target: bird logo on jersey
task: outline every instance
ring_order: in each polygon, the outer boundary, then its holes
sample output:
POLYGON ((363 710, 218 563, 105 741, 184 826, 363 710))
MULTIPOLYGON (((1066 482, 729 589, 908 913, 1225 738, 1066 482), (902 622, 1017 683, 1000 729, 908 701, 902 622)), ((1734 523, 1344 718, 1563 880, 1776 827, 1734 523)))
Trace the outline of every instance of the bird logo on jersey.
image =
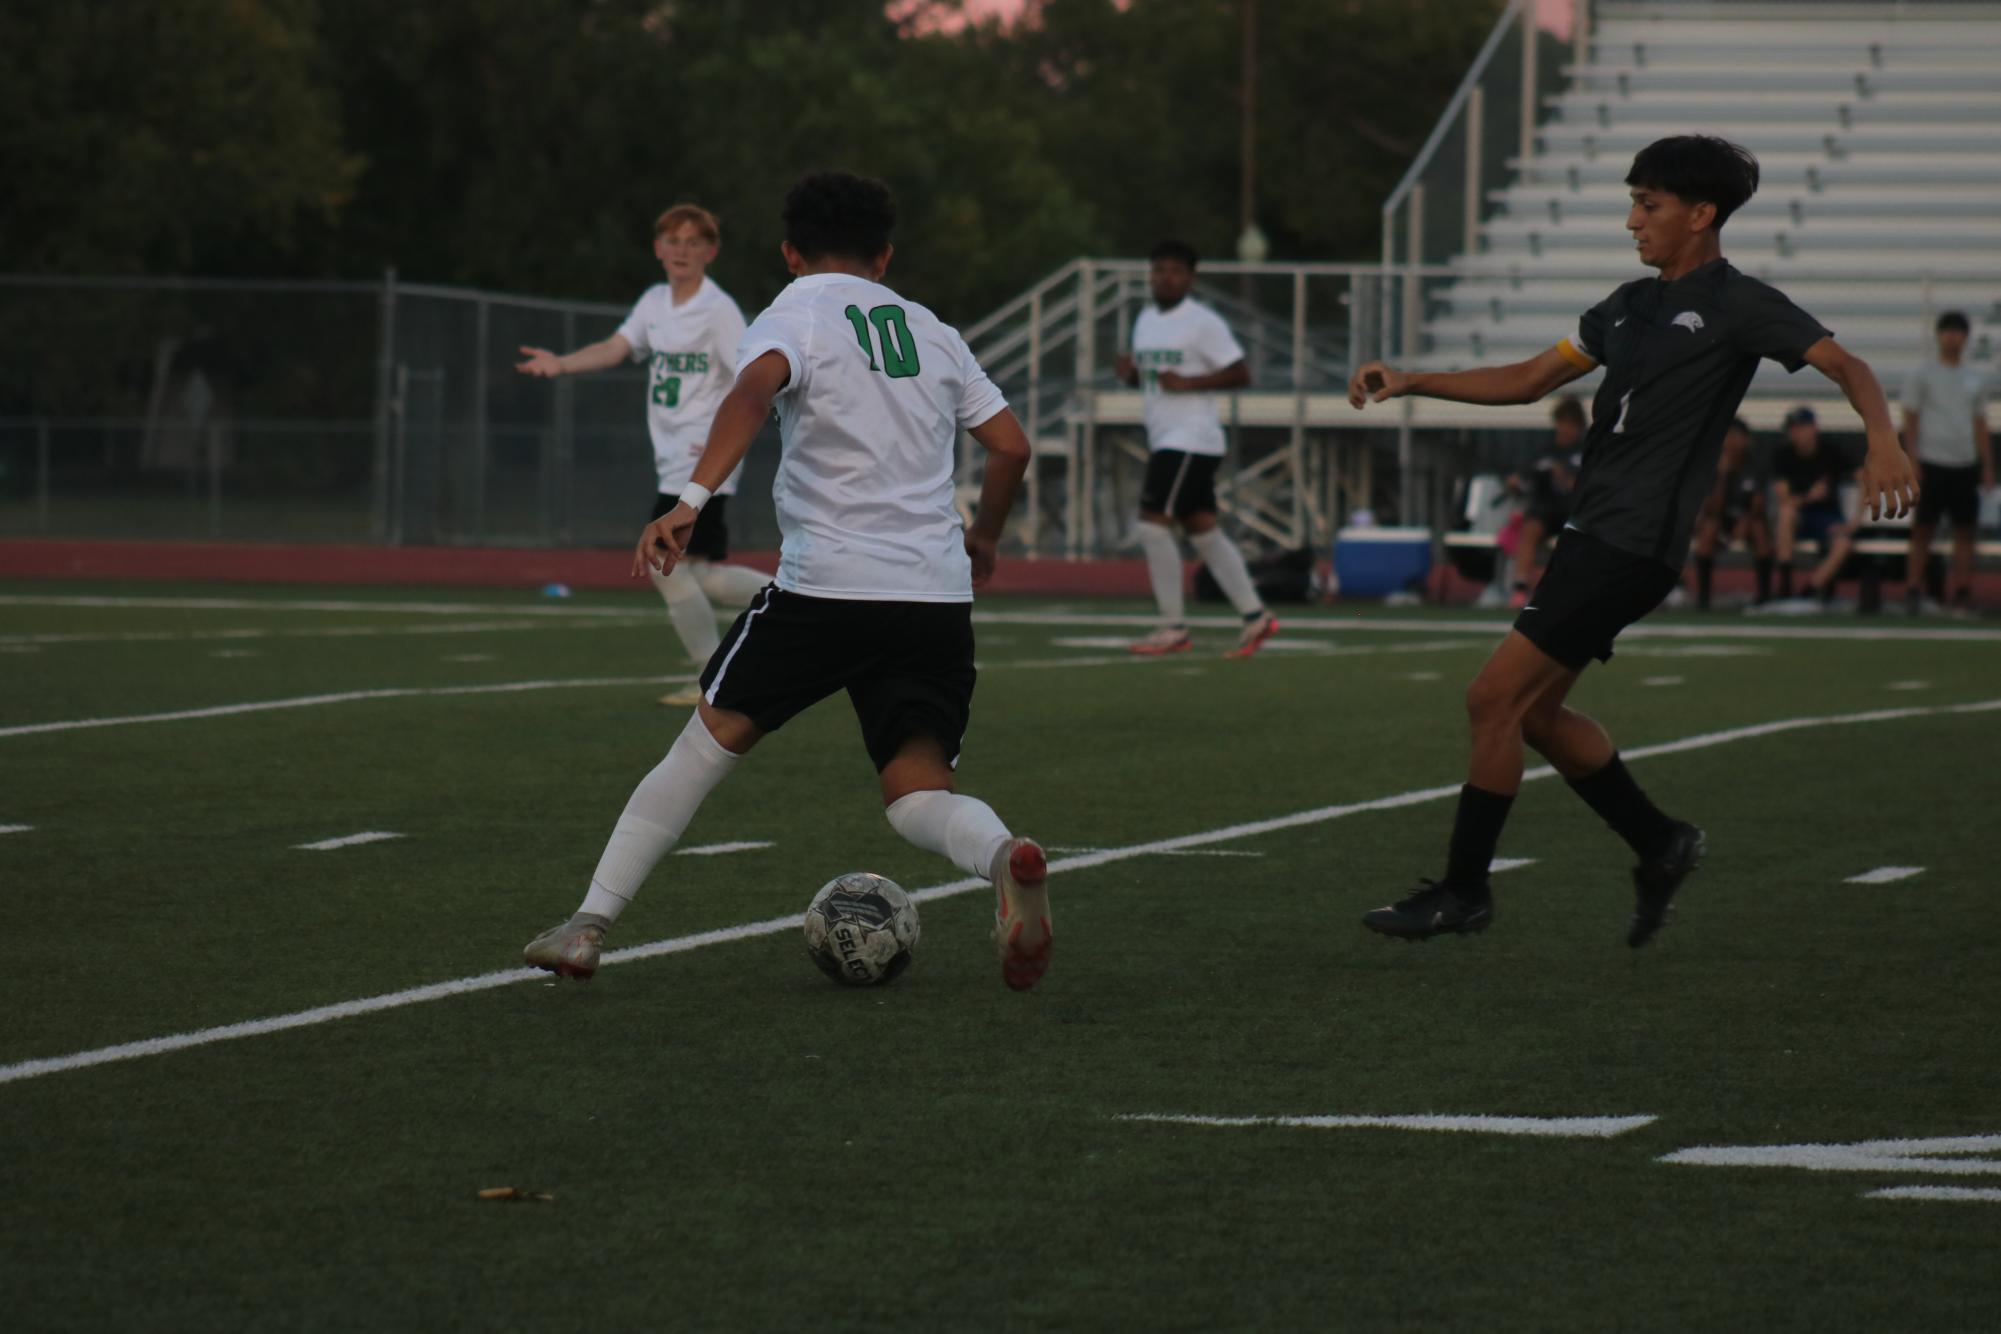
POLYGON ((1684 327, 1693 333, 1700 331, 1704 326, 1704 322, 1699 314, 1693 311, 1685 311, 1675 316, 1671 323, 1675 326, 1684 327))

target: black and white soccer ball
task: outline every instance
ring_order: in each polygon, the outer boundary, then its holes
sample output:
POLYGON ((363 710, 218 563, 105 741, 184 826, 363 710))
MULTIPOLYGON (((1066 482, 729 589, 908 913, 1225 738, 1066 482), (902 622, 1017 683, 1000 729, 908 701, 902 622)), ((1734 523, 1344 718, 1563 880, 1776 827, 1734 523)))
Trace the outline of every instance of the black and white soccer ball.
POLYGON ((881 985, 893 980, 909 966, 920 935, 917 907, 906 891, 889 879, 869 872, 853 872, 832 880, 816 893, 804 916, 804 932, 809 953, 818 968, 836 981, 849 986, 881 985))

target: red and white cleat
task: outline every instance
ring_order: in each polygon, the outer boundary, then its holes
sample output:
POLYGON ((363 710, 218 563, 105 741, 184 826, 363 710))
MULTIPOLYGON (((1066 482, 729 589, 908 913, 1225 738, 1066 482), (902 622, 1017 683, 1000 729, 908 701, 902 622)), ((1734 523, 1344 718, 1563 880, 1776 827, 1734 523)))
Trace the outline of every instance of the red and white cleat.
POLYGON ((1191 650, 1192 642, 1189 633, 1184 627, 1161 627, 1129 645, 1129 651, 1135 654, 1153 656, 1163 655, 1191 650))
POLYGON ((1024 992, 1037 984, 1048 969, 1053 937, 1047 893, 1047 864, 1043 849, 1031 839, 1016 837, 1001 847, 990 874, 997 891, 996 923, 993 934, 1001 962, 1003 980, 1010 989, 1024 992))
POLYGON ((1279 623, 1275 617, 1267 611, 1262 613, 1255 619, 1246 623, 1242 631, 1238 644, 1224 654, 1225 658, 1238 659, 1250 657, 1280 629, 1279 623))

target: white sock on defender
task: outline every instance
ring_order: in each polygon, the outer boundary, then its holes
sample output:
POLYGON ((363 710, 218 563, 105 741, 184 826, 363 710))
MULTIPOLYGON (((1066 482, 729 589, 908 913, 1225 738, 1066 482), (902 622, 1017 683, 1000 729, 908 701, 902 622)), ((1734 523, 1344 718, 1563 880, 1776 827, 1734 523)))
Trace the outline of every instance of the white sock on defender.
POLYGON ((1185 620, 1183 587, 1184 573, 1178 541, 1172 531, 1160 525, 1142 521, 1137 526, 1137 535, 1145 556, 1150 582, 1163 622, 1169 625, 1182 625, 1185 620))
POLYGON ((1204 533, 1191 535, 1191 544, 1240 615, 1249 617, 1263 609, 1262 601, 1257 593, 1240 549, 1219 527, 1204 533))
POLYGON ((740 757, 725 749, 712 737, 698 712, 688 723, 661 762, 637 785, 612 833, 579 911, 617 918, 658 862, 673 848, 701 803, 731 770, 740 757))
POLYGON ((670 620, 690 657, 699 665, 705 665, 720 644, 720 635, 714 610, 695 573, 685 564, 679 564, 671 574, 664 576, 649 567, 649 577, 667 605, 670 620))
POLYGON ((986 877, 1001 846, 1012 837, 995 812, 984 801, 942 790, 928 790, 907 794, 888 806, 885 813, 894 830, 914 846, 942 855, 969 873, 986 877))
POLYGON ((701 561, 692 563, 692 571, 701 588, 713 602, 725 608, 740 610, 772 581, 771 576, 750 567, 722 562, 701 561))

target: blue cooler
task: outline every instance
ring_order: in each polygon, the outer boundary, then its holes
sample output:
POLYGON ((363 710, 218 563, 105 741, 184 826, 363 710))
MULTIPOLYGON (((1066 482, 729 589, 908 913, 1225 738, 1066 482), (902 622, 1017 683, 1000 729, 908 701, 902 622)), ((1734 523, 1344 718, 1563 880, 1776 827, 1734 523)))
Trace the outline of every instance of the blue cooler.
POLYGON ((1378 597, 1422 586, 1431 569, 1433 537, 1428 528, 1343 528, 1335 537, 1333 560, 1341 597, 1378 597))

